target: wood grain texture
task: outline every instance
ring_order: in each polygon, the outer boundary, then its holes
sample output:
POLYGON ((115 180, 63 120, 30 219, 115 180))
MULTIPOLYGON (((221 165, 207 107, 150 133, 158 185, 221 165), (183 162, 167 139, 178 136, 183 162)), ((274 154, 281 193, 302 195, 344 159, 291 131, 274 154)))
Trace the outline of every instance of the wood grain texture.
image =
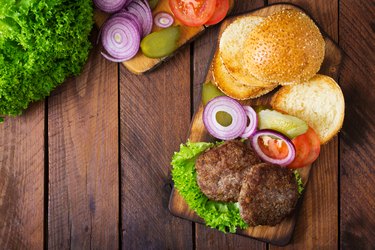
MULTIPOLYGON (((216 48, 218 33, 220 26, 219 24, 206 30, 204 36, 196 40, 193 45, 194 46, 193 65, 193 106, 194 110, 197 110, 201 102, 201 90, 202 84, 205 80, 208 70, 210 59, 211 59, 216 48)), ((266 244, 246 237, 230 234, 224 234, 218 231, 197 223, 195 226, 195 244, 197 249, 266 249, 266 244)), ((263 6, 263 0, 254 0, 250 1, 236 1, 233 9, 231 15, 234 15, 255 9, 263 6)))
POLYGON ((195 233, 196 241, 196 249, 205 249, 226 250, 230 249, 243 250, 249 250, 247 249, 256 250, 267 250, 267 244, 250 238, 234 234, 225 234, 214 229, 209 228, 204 225, 197 223, 196 226, 196 235, 195 233))
POLYGON ((0 249, 43 249, 43 238, 44 187, 44 100, 30 105, 23 115, 15 118, 6 118, 5 122, 0 125, 0 249))
MULTIPOLYGON (((251 227, 246 230, 237 233, 253 237, 264 241, 279 245, 286 245, 290 240, 294 229, 297 213, 294 213, 277 226, 273 227, 251 227)), ((333 42, 326 38, 326 54, 323 67, 320 72, 336 78, 338 70, 337 68, 340 63, 341 58, 339 49, 333 42)), ((190 141, 210 141, 214 138, 210 137, 204 127, 202 117, 203 108, 201 104, 194 117, 189 136, 190 141)), ((170 206, 171 212, 179 216, 203 223, 203 221, 190 210, 187 205, 179 195, 178 192, 173 192, 170 206)), ((330 203, 326 202, 327 206, 319 205, 325 214, 321 218, 331 218, 336 215, 335 225, 337 230, 337 171, 335 176, 328 176, 330 180, 336 178, 336 185, 334 191, 336 195, 336 203, 333 204, 333 211, 330 203)), ((296 8, 291 5, 272 5, 272 6, 251 12, 251 15, 263 16, 267 16, 272 13, 280 10, 284 8, 296 8)), ((325 159, 332 160, 328 157, 336 152, 335 162, 337 167, 337 144, 334 151, 330 150, 328 146, 322 150, 321 161, 326 163, 320 165, 330 166, 331 162, 325 162, 325 159)), ((252 105, 267 104, 272 93, 260 98, 247 101, 243 104, 252 105)), ((300 171, 305 184, 307 182, 310 168, 308 167, 300 171)), ((309 199, 308 204, 314 205, 312 209, 316 209, 317 205, 311 196, 307 195, 304 199, 309 199)), ((220 32, 230 23, 232 19, 227 19, 222 25, 220 32)), ((333 189, 328 189, 320 199, 325 199, 326 193, 330 194, 333 189)), ((320 180, 327 177, 327 173, 324 172, 320 180)), ((319 186, 321 183, 315 179, 315 185, 319 186)), ((207 80, 211 79, 210 71, 208 73, 207 80)), ((338 244, 336 239, 335 244, 338 244)), ((326 187, 330 187, 328 184, 326 187)))
POLYGON ((119 237, 119 217, 118 124, 118 66, 106 60, 94 49, 81 75, 66 82, 53 92, 49 100, 48 113, 49 184, 48 221, 48 249, 118 249, 119 237))
POLYGON ((172 184, 170 173, 170 163, 173 152, 178 150, 180 143, 185 142, 190 121, 190 53, 189 48, 183 48, 177 55, 153 72, 142 76, 136 76, 121 67, 120 93, 121 161, 121 174, 122 194, 121 198, 123 249, 189 249, 193 247, 192 223, 173 216, 168 212, 168 202, 172 184))
MULTIPOLYGON (((338 140, 336 136, 334 139, 322 147, 320 155, 317 161, 313 164, 311 174, 298 217, 294 235, 288 247, 291 249, 299 249, 303 248, 314 249, 337 249, 338 235, 338 140)), ((322 0, 314 1, 290 0, 286 2, 295 4, 302 7, 307 11, 320 27, 322 31, 330 36, 333 40, 337 42, 338 32, 338 0, 328 1, 322 0)), ((326 60, 323 64, 320 72, 324 74, 331 75, 337 82, 339 69, 337 64, 326 60), (329 68, 327 62, 331 65, 329 68)), ((270 5, 279 1, 270 0, 270 5)), ((342 58, 333 58, 339 62, 342 58)), ((327 50, 332 46, 326 46, 326 54, 327 50)), ((270 246, 270 249, 277 249, 276 247, 270 246)))
POLYGON ((341 238, 340 245, 342 249, 373 249, 375 244, 375 215, 374 211, 375 203, 374 187, 375 183, 375 153, 374 149, 375 141, 375 94, 373 90, 375 85, 375 57, 374 53, 375 43, 375 6, 373 1, 359 1, 341 0, 340 5, 339 42, 346 55, 344 59, 340 77, 340 81, 346 100, 346 117, 340 139, 340 163, 341 191, 340 195, 341 215, 341 238))

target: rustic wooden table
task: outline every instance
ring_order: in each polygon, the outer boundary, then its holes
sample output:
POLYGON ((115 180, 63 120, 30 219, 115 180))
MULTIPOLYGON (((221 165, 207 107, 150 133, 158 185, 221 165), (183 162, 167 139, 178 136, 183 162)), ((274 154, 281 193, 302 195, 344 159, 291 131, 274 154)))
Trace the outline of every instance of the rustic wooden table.
MULTIPOLYGON (((277 247, 237 235, 224 234, 201 225, 177 218, 170 214, 167 207, 172 185, 169 164, 171 155, 186 138, 192 114, 200 100, 200 87, 204 78, 218 27, 210 29, 198 39, 152 73, 141 76, 132 75, 123 66, 105 61, 94 48, 82 75, 67 81, 59 87, 46 100, 34 104, 20 117, 7 119, 0 127, 0 249, 117 249, 277 249, 277 247)), ((323 147, 320 158, 313 166, 311 178, 305 195, 310 197, 309 202, 303 202, 292 241, 286 248, 295 249, 337 249, 371 249, 375 244, 375 201, 373 189, 375 185, 375 126, 374 55, 375 41, 374 30, 375 10, 373 1, 337 0, 291 0, 312 15, 325 32, 335 40, 343 50, 344 57, 339 80, 346 99, 346 119, 340 135, 323 147)), ((239 13, 261 7, 278 1, 251 0, 238 2, 234 12, 239 13)))

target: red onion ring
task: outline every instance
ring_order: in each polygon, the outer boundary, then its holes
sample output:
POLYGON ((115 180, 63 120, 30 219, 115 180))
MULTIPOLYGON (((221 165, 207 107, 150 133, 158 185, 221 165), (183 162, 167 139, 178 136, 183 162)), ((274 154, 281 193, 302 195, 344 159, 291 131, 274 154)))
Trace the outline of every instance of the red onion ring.
POLYGON ((213 99, 206 104, 203 114, 203 121, 206 128, 210 134, 216 138, 223 140, 229 140, 234 139, 238 137, 242 134, 245 129, 247 121, 247 117, 245 111, 239 103, 233 99, 226 96, 220 96, 213 99), (228 126, 223 126, 216 121, 216 115, 218 111, 222 111, 228 113, 232 118, 232 123, 228 126))
POLYGON ((108 13, 112 13, 116 12, 120 10, 126 5, 129 0, 93 0, 94 4, 101 10, 108 13))
POLYGON ((120 58, 116 58, 112 57, 109 55, 108 55, 103 52, 101 52, 101 55, 106 59, 113 62, 117 62, 117 63, 125 61, 124 59, 120 58))
POLYGON ((286 166, 292 163, 295 157, 296 153, 294 145, 290 139, 282 134, 276 131, 269 129, 265 129, 263 130, 259 130, 255 132, 251 139, 251 143, 252 147, 258 155, 263 161, 281 166, 286 166), (281 140, 286 143, 286 144, 288 148, 288 154, 285 158, 281 159, 275 159, 270 157, 263 152, 259 145, 258 140, 260 136, 268 136, 281 140))
POLYGON ((249 120, 249 124, 248 125, 241 136, 241 138, 247 139, 248 138, 255 132, 258 124, 258 120, 257 115, 253 108, 249 106, 243 106, 243 108, 249 120))
POLYGON ((104 49, 108 52, 109 56, 117 60, 124 61, 128 60, 135 56, 139 50, 140 40, 140 34, 135 23, 127 18, 120 16, 115 16, 115 17, 108 19, 106 23, 103 26, 101 35, 101 39, 104 49))
POLYGON ((152 13, 151 8, 150 8, 148 3, 146 3, 142 0, 138 0, 140 1, 134 1, 129 4, 126 8, 127 11, 135 15, 138 19, 141 24, 142 28, 141 36, 142 38, 149 34, 151 32, 153 23, 152 13))
POLYGON ((155 25, 162 28, 166 28, 171 26, 174 22, 173 16, 168 13, 164 12, 159 12, 159 13, 155 15, 154 20, 155 25))
POLYGON ((139 33, 141 34, 142 30, 142 26, 137 17, 137 16, 132 13, 128 12, 124 10, 121 10, 121 11, 112 15, 111 18, 120 16, 128 19, 134 23, 132 24, 135 24, 137 28, 139 33))

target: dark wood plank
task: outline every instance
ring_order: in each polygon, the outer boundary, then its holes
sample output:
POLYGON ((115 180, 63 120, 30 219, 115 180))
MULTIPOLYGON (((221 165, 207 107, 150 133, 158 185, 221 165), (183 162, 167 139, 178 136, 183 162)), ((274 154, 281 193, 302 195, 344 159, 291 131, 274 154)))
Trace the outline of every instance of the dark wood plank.
POLYGON ((15 118, 6 118, 5 122, 0 125, 0 249, 43 249, 44 184, 44 100, 30 105, 23 115, 15 118))
POLYGON ((191 249, 193 245, 192 230, 192 223, 178 218, 171 215, 168 209, 168 202, 171 190, 170 163, 173 152, 178 150, 180 143, 185 142, 190 122, 190 49, 186 47, 176 54, 176 56, 154 71, 142 76, 135 76, 121 66, 120 102, 121 174, 121 191, 123 243, 124 249, 191 249))
POLYGON ((375 58, 374 54, 375 42, 375 8, 373 1, 360 1, 340 0, 339 44, 346 53, 340 77, 340 81, 346 98, 346 118, 340 139, 340 163, 341 167, 340 176, 341 191, 340 195, 341 213, 341 242, 340 246, 344 249, 373 249, 375 244, 375 215, 374 211, 375 203, 375 197, 373 189, 375 185, 375 152, 374 148, 375 142, 375 94, 373 90, 375 83, 375 58))
POLYGON ((94 48, 86 65, 81 75, 66 82, 55 91, 49 99, 48 112, 49 187, 48 222, 48 249, 118 249, 119 237, 119 214, 118 127, 118 65, 107 61, 94 48))
POLYGON ((209 228, 204 225, 196 223, 196 235, 195 233, 196 240, 196 249, 206 249, 225 250, 229 249, 244 250, 252 249, 253 250, 267 250, 267 244, 256 240, 250 239, 250 238, 234 234, 225 234, 214 229, 209 228))
MULTIPOLYGON (((214 52, 217 41, 219 25, 207 30, 204 36, 194 42, 194 56, 193 67, 194 71, 193 82, 193 96, 194 100, 193 105, 195 111, 201 102, 201 86, 205 79, 212 56, 214 52)), ((249 238, 230 234, 224 234, 216 230, 210 229, 203 225, 196 224, 195 229, 196 245, 197 249, 250 249, 266 249, 266 244, 249 238)), ((259 8, 263 6, 263 0, 252 0, 250 1, 235 1, 235 5, 232 14, 233 15, 254 9, 259 8)))
MULTIPOLYGON (((287 247, 291 249, 299 249, 303 248, 312 249, 320 248, 333 249, 337 249, 338 235, 338 139, 336 137, 326 145, 322 146, 321 153, 317 161, 313 164, 311 173, 297 221, 295 231, 291 242, 287 247)), ((307 11, 317 23, 325 33, 329 35, 333 40, 337 42, 338 32, 338 1, 312 0, 307 1, 303 0, 289 0, 284 2, 292 3, 301 7, 307 11)), ((321 73, 332 74, 337 81, 337 70, 332 71, 321 73)), ((275 0, 269 0, 270 4, 281 1, 275 0)), ((278 249, 275 247, 270 245, 270 249, 278 249)))

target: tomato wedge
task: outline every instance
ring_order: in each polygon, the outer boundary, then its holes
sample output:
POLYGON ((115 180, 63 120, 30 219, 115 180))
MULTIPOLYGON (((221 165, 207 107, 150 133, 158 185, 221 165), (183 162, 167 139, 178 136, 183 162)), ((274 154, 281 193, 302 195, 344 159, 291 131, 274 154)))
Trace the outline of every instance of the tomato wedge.
POLYGON ((213 15, 215 11, 216 7, 216 0, 169 0, 169 3, 171 10, 177 19, 183 24, 189 26, 200 26, 206 23, 213 15))
POLYGON ((286 167, 290 168, 299 168, 304 167, 311 164, 318 158, 320 151, 320 142, 319 138, 313 129, 309 127, 309 128, 306 133, 303 134, 298 136, 292 140, 296 150, 296 156, 294 160, 291 164, 286 167))
POLYGON ((287 145, 283 141, 266 136, 263 136, 258 140, 259 146, 264 153, 268 156, 275 159, 283 159, 288 156, 288 149, 287 145))
POLYGON ((229 8, 229 0, 216 0, 216 6, 215 11, 213 15, 205 24, 208 25, 213 25, 218 23, 224 19, 228 12, 229 8))

